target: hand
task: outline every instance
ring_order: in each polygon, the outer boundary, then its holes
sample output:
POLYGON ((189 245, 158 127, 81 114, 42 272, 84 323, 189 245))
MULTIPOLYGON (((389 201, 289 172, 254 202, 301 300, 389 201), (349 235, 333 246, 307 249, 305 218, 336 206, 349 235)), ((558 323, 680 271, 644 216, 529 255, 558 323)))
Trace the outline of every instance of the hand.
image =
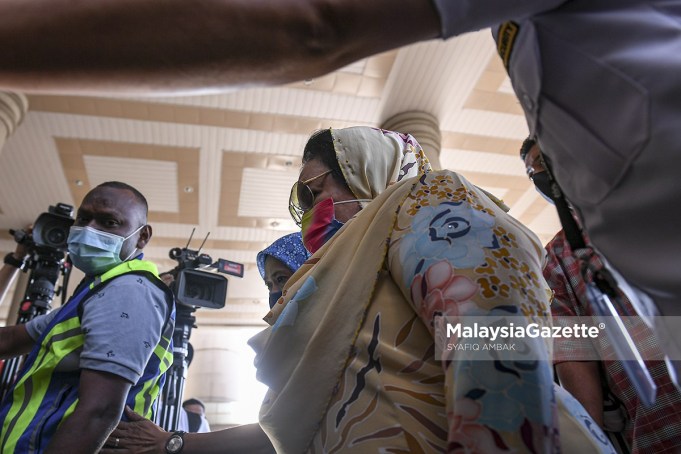
POLYGON ((172 271, 168 271, 170 272, 166 272, 159 274, 160 279, 169 287, 171 287, 171 286, 175 280, 175 276, 174 276, 172 271))
MULTIPOLYGON (((23 260, 29 254, 30 250, 26 241, 22 243, 18 243, 13 254, 17 260, 23 260)), ((33 226, 34 225, 30 224, 23 229, 26 235, 31 235, 33 226)))
POLYGON ((150 454, 155 453, 165 454, 165 444, 170 434, 152 422, 138 414, 126 405, 125 414, 129 421, 121 421, 111 434, 100 452, 101 454, 146 453, 150 454))

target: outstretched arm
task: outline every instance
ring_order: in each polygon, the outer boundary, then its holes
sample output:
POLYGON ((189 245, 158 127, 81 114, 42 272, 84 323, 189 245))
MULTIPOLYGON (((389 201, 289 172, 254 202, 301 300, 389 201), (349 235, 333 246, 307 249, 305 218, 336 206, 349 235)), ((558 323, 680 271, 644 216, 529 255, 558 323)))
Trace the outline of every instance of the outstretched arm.
POLYGON ((184 92, 253 85, 278 84, 319 76, 364 57, 404 45, 439 36, 439 21, 431 0, 401 0, 398 5, 389 0, 204 0, 189 2, 181 0, 102 0, 95 2, 63 0, 3 0, 0 4, 0 41, 11 44, 0 48, 0 88, 23 91, 88 92, 184 92))
MULTIPOLYGON (((2 303, 7 292, 13 280, 17 274, 19 268, 13 264, 9 263, 3 263, 0 269, 0 303, 2 303)), ((18 258, 16 254, 12 254, 12 257, 18 262, 22 261, 24 257, 19 257, 18 258)))
MULTIPOLYGON (((271 443, 258 424, 248 424, 218 431, 202 433, 189 433, 184 435, 185 442, 182 452, 186 454, 198 453, 202 454, 219 453, 240 453, 247 452, 257 454, 268 454, 274 452, 271 443)), ((127 407, 125 412, 129 422, 120 422, 117 428, 111 434, 100 454, 117 454, 129 452, 165 454, 165 445, 171 434, 165 431, 151 421, 144 418, 127 407)))
MULTIPOLYGON (((2 303, 6 295, 12 281, 16 275, 19 268, 17 265, 23 262, 29 252, 29 247, 23 242, 17 244, 15 250, 5 261, 0 269, 0 303, 2 303)), ((29 235, 32 231, 32 225, 28 225, 25 230, 29 235)))
POLYGON ((25 324, 19 324, 0 328, 0 358, 4 359, 29 353, 34 344, 34 341, 28 333, 25 324))

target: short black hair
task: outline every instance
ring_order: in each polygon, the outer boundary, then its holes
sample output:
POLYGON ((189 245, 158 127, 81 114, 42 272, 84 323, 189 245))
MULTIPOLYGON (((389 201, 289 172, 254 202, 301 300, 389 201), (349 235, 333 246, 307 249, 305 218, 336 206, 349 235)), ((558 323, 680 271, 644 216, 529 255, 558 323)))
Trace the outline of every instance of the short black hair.
POLYGON ((192 398, 185 400, 182 404, 183 408, 184 407, 188 405, 194 405, 192 404, 200 405, 204 410, 205 412, 205 406, 203 402, 196 398, 192 398))
POLYGON ((536 145, 536 140, 530 136, 528 136, 523 142, 520 149, 520 156, 523 161, 524 161, 531 148, 535 145, 536 145))
POLYGON ((350 189, 341 170, 337 157, 333 141, 333 137, 330 129, 317 130, 311 135, 306 144, 304 150, 302 160, 303 165, 312 160, 318 160, 331 170, 331 174, 337 182, 344 185, 348 190, 350 189))
POLYGON ((107 187, 111 188, 122 189, 132 192, 136 199, 143 209, 144 220, 145 222, 148 215, 148 204, 147 200, 143 194, 135 188, 129 184, 118 181, 107 181, 96 186, 95 189, 103 187, 107 187))

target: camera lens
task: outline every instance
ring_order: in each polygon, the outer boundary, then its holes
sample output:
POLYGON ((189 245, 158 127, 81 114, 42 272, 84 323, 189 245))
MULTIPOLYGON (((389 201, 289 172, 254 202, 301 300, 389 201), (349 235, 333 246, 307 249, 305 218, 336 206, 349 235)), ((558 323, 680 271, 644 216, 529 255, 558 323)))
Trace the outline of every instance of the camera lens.
POLYGON ((207 272, 195 270, 182 270, 178 275, 178 290, 176 294, 178 301, 187 306, 219 308, 224 307, 227 289, 227 279, 221 276, 207 272))
POLYGON ((67 247, 67 240, 70 228, 74 221, 70 218, 48 212, 49 213, 43 213, 35 220, 32 232, 32 237, 34 242, 37 247, 46 248, 50 248, 65 251, 67 247))
POLYGON ((55 227, 47 231, 45 237, 49 245, 54 247, 58 247, 64 244, 66 240, 67 236, 66 232, 63 228, 59 227, 55 227))
POLYGON ((190 298, 195 299, 203 299, 212 300, 212 289, 204 284, 202 283, 192 283, 192 285, 187 286, 185 289, 185 295, 190 298))

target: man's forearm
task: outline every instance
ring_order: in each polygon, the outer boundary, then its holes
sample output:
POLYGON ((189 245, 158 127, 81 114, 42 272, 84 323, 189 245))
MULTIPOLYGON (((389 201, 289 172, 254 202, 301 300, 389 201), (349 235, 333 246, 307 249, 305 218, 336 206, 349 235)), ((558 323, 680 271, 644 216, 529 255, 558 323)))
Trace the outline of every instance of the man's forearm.
POLYGON ((46 453, 51 454, 60 454, 65 453, 74 454, 98 452, 111 432, 119 422, 125 403, 126 397, 131 387, 131 383, 123 378, 107 372, 82 368, 80 374, 80 380, 78 388, 78 401, 72 414, 62 421, 57 431, 51 440, 46 453))
POLYGON ((67 453, 71 454, 90 453, 98 452, 103 445, 109 434, 114 428, 118 422, 118 417, 110 412, 102 414, 92 414, 84 412, 80 412, 77 410, 62 423, 52 439, 45 453, 48 454, 60 454, 67 453))
POLYGON ((34 340, 29 335, 24 324, 19 324, 0 328, 0 358, 5 359, 29 353, 34 344, 34 340))
POLYGON ((204 433, 189 433, 184 436, 185 443, 182 454, 240 454, 248 452, 250 454, 267 454, 274 453, 274 449, 266 435, 262 430, 258 423, 234 427, 219 431, 204 433))
POLYGON ((390 0, 278 0, 205 0, 190 2, 175 0, 160 2, 149 0, 100 0, 96 2, 61 0, 6 0, 0 3, 0 40, 13 43, 0 51, 0 87, 25 91, 53 91, 85 93, 99 91, 174 92, 259 84, 278 84, 321 75, 360 58, 409 43, 435 37, 440 27, 430 0, 404 0, 397 9, 390 0), (396 27, 405 17, 409 18, 408 26, 396 27))
POLYGON ((10 286, 13 279, 18 272, 18 268, 8 264, 4 264, 0 269, 0 303, 2 303, 7 292, 10 286))

